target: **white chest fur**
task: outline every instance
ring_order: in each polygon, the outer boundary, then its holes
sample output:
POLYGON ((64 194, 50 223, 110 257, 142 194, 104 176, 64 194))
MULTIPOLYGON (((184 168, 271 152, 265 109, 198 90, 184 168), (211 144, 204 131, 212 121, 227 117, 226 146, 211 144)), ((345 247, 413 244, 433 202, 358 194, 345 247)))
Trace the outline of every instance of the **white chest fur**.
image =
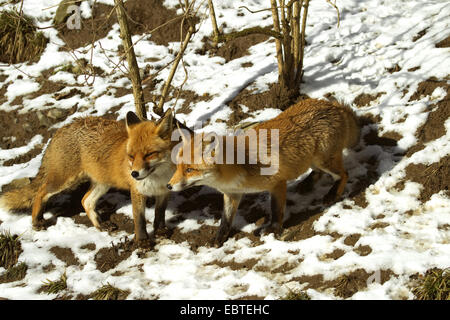
POLYGON ((140 193, 147 196, 152 196, 166 194, 168 193, 167 184, 170 179, 175 171, 175 168, 170 164, 160 164, 155 170, 155 171, 144 179, 135 182, 136 189, 140 193))

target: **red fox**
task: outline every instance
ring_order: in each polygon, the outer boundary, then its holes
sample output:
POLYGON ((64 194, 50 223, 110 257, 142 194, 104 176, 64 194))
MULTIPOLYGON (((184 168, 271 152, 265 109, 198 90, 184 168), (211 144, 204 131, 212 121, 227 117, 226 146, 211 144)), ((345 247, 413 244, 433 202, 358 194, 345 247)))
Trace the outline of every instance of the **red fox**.
POLYGON ((121 121, 108 120, 98 117, 78 118, 73 122, 57 130, 45 152, 38 174, 28 186, 4 193, 0 199, 0 207, 9 210, 26 209, 32 207, 32 224, 35 229, 44 228, 46 224, 43 215, 43 204, 53 195, 87 181, 91 183, 89 190, 82 199, 82 204, 90 220, 96 228, 101 229, 98 216, 95 210, 97 200, 111 188, 130 190, 134 222, 135 239, 140 242, 148 239, 144 213, 147 196, 156 196, 154 230, 165 225, 165 212, 169 195, 166 185, 175 170, 170 151, 173 143, 170 138, 173 128, 173 116, 170 110, 157 122, 141 120, 132 112, 128 112, 125 123, 121 121))
POLYGON ((221 246, 228 237, 233 219, 243 194, 264 191, 269 191, 271 195, 271 206, 272 214, 269 227, 266 231, 273 231, 281 234, 286 198, 287 181, 295 179, 311 167, 318 169, 330 174, 336 182, 329 193, 337 198, 342 196, 348 177, 343 164, 342 152, 344 148, 355 146, 359 141, 360 129, 357 118, 350 108, 322 100, 308 99, 293 105, 273 119, 258 124, 252 128, 255 133, 257 145, 251 145, 247 131, 245 133, 246 139, 244 148, 238 149, 238 137, 215 136, 222 148, 222 154, 218 158, 214 148, 210 155, 216 160, 226 155, 227 161, 218 163, 205 156, 202 150, 212 144, 205 141, 205 134, 191 135, 189 131, 179 130, 183 140, 183 147, 179 149, 177 159, 177 169, 167 185, 169 190, 178 191, 196 185, 207 185, 224 193, 224 209, 219 230, 214 241, 217 246, 221 246), (270 174, 263 174, 263 169, 267 169, 267 163, 261 155, 261 138, 263 132, 274 128, 279 137, 266 138, 267 148, 273 161, 271 165, 277 168, 270 174), (236 163, 236 160, 244 154, 246 162, 236 163), (253 155, 257 161, 251 163, 250 159, 253 155), (231 147, 229 141, 234 141, 231 147), (200 154, 200 159, 196 158, 200 154))

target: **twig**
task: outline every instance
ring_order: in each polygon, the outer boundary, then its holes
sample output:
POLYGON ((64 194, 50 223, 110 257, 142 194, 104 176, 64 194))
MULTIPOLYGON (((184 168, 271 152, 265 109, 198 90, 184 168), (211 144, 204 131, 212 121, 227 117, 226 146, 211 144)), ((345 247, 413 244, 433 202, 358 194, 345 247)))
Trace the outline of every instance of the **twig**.
POLYGON ((167 96, 169 87, 179 63, 186 49, 191 37, 194 32, 195 31, 193 26, 190 26, 187 34, 176 58, 169 74, 169 76, 164 86, 160 100, 158 106, 154 110, 156 114, 161 115, 162 115, 163 111, 163 107, 165 100, 167 96))
POLYGON ((327 4, 328 3, 336 9, 337 13, 337 17, 338 21, 337 26, 339 29, 340 25, 340 13, 339 9, 336 4, 337 3, 332 3, 331 0, 326 0, 327 4))

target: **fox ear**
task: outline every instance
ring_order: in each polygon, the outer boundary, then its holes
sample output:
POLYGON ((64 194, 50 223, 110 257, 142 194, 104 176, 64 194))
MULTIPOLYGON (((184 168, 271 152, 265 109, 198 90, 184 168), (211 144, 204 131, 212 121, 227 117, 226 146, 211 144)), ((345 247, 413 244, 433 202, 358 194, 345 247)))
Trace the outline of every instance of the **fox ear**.
POLYGON ((163 117, 161 118, 157 124, 156 133, 161 137, 165 136, 171 132, 173 124, 173 114, 172 109, 169 108, 165 113, 163 117))
POLYGON ((178 120, 176 123, 178 131, 179 131, 181 137, 184 144, 187 144, 189 142, 187 137, 185 135, 183 131, 183 129, 181 129, 178 120))
POLYGON ((130 126, 140 123, 141 121, 134 112, 129 111, 126 116, 126 125, 128 131, 130 127, 130 126))

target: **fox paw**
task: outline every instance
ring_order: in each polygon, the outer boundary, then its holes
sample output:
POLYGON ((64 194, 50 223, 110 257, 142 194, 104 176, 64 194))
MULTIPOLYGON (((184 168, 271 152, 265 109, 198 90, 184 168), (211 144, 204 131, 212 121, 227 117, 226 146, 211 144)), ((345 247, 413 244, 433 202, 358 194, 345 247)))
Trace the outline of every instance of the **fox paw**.
POLYGON ((46 220, 42 219, 41 220, 35 221, 34 220, 32 225, 35 231, 39 231, 46 230, 49 224, 46 220))
POLYGON ((267 226, 263 227, 260 228, 255 231, 255 235, 259 236, 268 235, 273 233, 275 237, 275 238, 279 238, 283 231, 283 229, 278 223, 274 223, 267 226))
POLYGON ((111 232, 118 230, 118 226, 112 222, 110 221, 104 221, 100 223, 98 228, 100 231, 104 231, 111 232))
POLYGON ((147 239, 143 239, 137 240, 135 239, 134 241, 136 246, 140 249, 149 250, 153 248, 154 246, 154 241, 149 238, 147 239))
POLYGON ((163 237, 168 238, 172 234, 172 230, 170 229, 166 226, 161 226, 154 230, 154 236, 157 237, 163 237))
POLYGON ((226 234, 224 234, 218 233, 213 242, 213 246, 216 248, 218 248, 222 247, 224 243, 228 238, 228 233, 226 234))
POLYGON ((330 191, 324 196, 323 201, 325 205, 331 205, 339 201, 340 197, 334 192, 330 191))

